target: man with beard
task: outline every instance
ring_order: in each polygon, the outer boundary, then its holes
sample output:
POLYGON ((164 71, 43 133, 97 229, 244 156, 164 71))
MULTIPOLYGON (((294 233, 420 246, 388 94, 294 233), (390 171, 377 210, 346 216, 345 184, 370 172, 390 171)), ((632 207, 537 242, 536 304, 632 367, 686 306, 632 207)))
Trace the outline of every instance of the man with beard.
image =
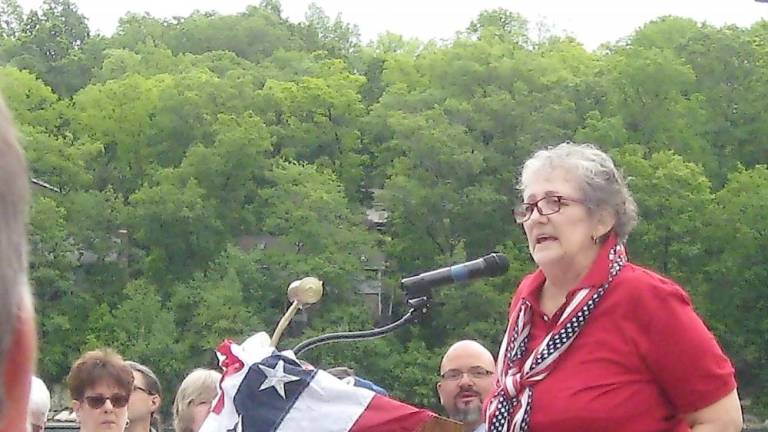
POLYGON ((462 422, 465 432, 481 432, 486 430, 483 421, 483 402, 494 388, 495 370, 495 363, 492 354, 478 342, 470 340, 462 340, 452 345, 445 354, 442 360, 440 368, 440 380, 437 385, 437 390, 442 404, 450 418, 462 422))

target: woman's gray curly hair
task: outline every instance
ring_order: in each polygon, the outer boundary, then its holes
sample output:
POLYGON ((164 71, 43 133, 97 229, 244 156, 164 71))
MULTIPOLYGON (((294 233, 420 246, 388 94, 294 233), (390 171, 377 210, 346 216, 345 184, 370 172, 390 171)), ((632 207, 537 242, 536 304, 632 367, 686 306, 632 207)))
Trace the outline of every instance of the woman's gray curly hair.
POLYGON ((629 234, 638 222, 637 206, 620 171, 616 168, 611 157, 591 144, 578 144, 566 142, 537 152, 524 163, 518 187, 521 192, 529 185, 542 170, 563 169, 572 174, 580 183, 580 187, 585 203, 590 210, 604 210, 613 211, 616 220, 613 230, 621 242, 626 241, 629 234))

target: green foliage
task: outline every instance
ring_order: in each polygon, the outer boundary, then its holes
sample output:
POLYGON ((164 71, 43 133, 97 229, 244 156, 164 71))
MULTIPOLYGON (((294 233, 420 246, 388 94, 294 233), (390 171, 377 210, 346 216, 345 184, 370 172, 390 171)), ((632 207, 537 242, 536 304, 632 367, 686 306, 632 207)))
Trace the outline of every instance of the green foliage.
POLYGON ((57 106, 58 98, 54 92, 31 73, 7 66, 0 68, 0 90, 13 110, 16 120, 20 123, 52 131, 56 125, 57 106))
POLYGON ((425 43, 389 33, 362 47, 357 28, 312 6, 301 24, 287 21, 277 0, 265 0, 234 16, 202 12, 169 20, 131 13, 122 18, 114 36, 94 36, 71 0, 46 0, 40 8, 24 13, 15 0, 0 0, 0 87, 15 115, 33 174, 62 192, 36 191, 30 216, 31 270, 40 321, 40 374, 61 383, 74 359, 85 349, 108 345, 154 368, 170 393, 187 370, 212 363, 211 350, 224 338, 240 339, 258 330, 271 330, 289 305, 284 292, 290 282, 312 274, 325 281, 326 295, 320 303, 304 309, 287 330, 281 349, 325 332, 363 329, 392 322, 407 311, 396 283, 404 276, 500 250, 510 256, 511 270, 505 277, 435 292, 435 307, 423 322, 376 341, 322 346, 305 356, 320 367, 347 365, 388 389, 395 397, 437 409, 434 389, 439 358, 449 343, 473 337, 495 351, 506 321, 509 300, 519 280, 533 269, 524 236, 511 217, 520 165, 534 150, 570 139, 592 142, 611 152, 627 176, 640 210, 640 223, 629 239, 632 259, 681 281, 735 362, 745 395, 756 395, 760 406, 766 406, 768 342, 765 315, 768 279, 765 269, 768 137, 768 25, 761 21, 751 28, 717 27, 671 16, 648 23, 621 42, 590 53, 572 38, 536 34, 520 15, 505 9, 484 11, 450 41, 425 43), (382 295, 373 302, 358 291, 369 280, 381 281, 382 295), (366 208, 387 219, 380 231, 365 226, 366 208))
POLYGON ((700 264, 702 259, 701 233, 703 221, 701 217, 708 209, 712 201, 709 182, 700 166, 687 162, 670 151, 655 153, 645 159, 639 146, 626 146, 617 153, 617 163, 623 168, 640 211, 640 222, 631 237, 630 248, 633 257, 637 262, 655 269, 677 280, 694 290, 693 283, 701 283, 690 270, 700 264))
POLYGON ((5 38, 17 38, 23 26, 24 12, 23 10, 16 0, 2 0, 0 3, 0 37, 5 38))
POLYGON ((766 379, 765 368, 765 339, 768 323, 762 316, 768 305, 766 289, 768 285, 768 272, 763 263, 768 242, 768 221, 765 216, 768 209, 768 169, 763 164, 749 170, 739 169, 730 175, 724 188, 715 195, 713 203, 704 220, 702 237, 706 256, 710 258, 702 268, 706 279, 704 309, 716 332, 726 347, 733 355, 747 392, 752 392, 760 397, 761 403, 767 403, 761 392, 766 379))
POLYGON ((165 281, 186 274, 190 268, 201 268, 220 251, 224 244, 222 225, 215 218, 212 209, 206 205, 204 192, 199 186, 196 180, 178 180, 171 170, 160 172, 158 184, 154 186, 147 185, 130 197, 125 219, 126 226, 138 244, 148 252, 147 263, 147 270, 154 280, 165 281))
POLYGON ((105 331, 106 339, 99 341, 101 346, 114 346, 123 356, 145 364, 151 364, 154 372, 166 379, 179 376, 185 372, 186 365, 184 359, 185 351, 174 323, 174 312, 164 305, 156 287, 143 280, 139 279, 126 284, 123 294, 124 299, 113 311, 114 323, 115 327, 105 331))

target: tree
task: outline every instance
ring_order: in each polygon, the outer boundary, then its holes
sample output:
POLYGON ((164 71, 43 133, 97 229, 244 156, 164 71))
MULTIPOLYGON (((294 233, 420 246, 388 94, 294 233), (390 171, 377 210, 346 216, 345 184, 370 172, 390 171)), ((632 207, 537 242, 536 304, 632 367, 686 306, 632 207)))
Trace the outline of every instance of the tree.
POLYGON ((502 8, 491 10, 483 10, 476 19, 471 22, 466 31, 468 36, 480 39, 487 38, 496 38, 504 41, 518 44, 524 46, 530 45, 530 40, 528 34, 528 21, 521 15, 502 8))
POLYGON ((34 200, 32 208, 30 225, 32 233, 30 237, 31 250, 30 267, 31 278, 36 288, 36 294, 39 299, 48 302, 54 302, 61 299, 71 292, 74 280, 73 273, 76 261, 76 249, 67 231, 65 210, 52 199, 41 195, 34 200))
POLYGON ((276 138, 274 147, 278 154, 287 158, 310 162, 333 170, 337 177, 342 180, 349 198, 359 198, 363 179, 362 167, 365 163, 364 157, 358 153, 361 139, 357 126, 365 111, 360 98, 359 91, 364 82, 363 78, 345 71, 340 61, 326 62, 320 71, 321 77, 304 77, 296 83, 288 82, 268 81, 260 97, 262 106, 271 128, 271 132, 276 138))
POLYGON ((156 185, 146 185, 130 197, 128 201, 130 206, 126 211, 125 224, 132 237, 148 254, 146 265, 147 270, 153 281, 166 283, 189 275, 189 268, 201 268, 222 250, 225 240, 221 223, 215 218, 213 210, 205 202, 204 192, 195 179, 181 179, 173 169, 159 172, 156 185))
POLYGON ((221 86, 221 82, 208 71, 192 71, 185 75, 174 77, 164 74, 147 77, 129 75, 122 79, 89 86, 73 98, 72 131, 78 135, 100 143, 104 146, 105 163, 95 179, 100 189, 112 184, 118 192, 128 195, 136 190, 141 183, 144 176, 152 175, 161 167, 175 166, 181 162, 188 147, 197 142, 210 142, 211 105, 205 103, 221 86))
POLYGON ((66 223, 66 211, 51 198, 46 196, 36 196, 31 209, 29 232, 30 242, 30 281, 33 287, 38 316, 47 318, 40 321, 41 347, 40 366, 47 376, 58 378, 67 373, 69 364, 74 360, 84 341, 85 329, 80 326, 82 319, 79 321, 74 317, 75 311, 91 310, 91 305, 87 298, 75 289, 75 278, 77 259, 77 249, 70 237, 66 223))
POLYGON ((61 60, 68 56, 71 51, 80 49, 91 35, 87 24, 87 20, 79 11, 77 6, 69 0, 45 0, 39 12, 33 12, 28 15, 22 31, 23 40, 36 49, 50 64, 61 60))
POLYGON ((726 349, 733 357, 741 381, 746 383, 744 394, 754 394, 761 405, 766 403, 761 392, 768 380, 765 370, 766 349, 765 336, 768 329, 768 321, 763 317, 768 307, 766 288, 768 284, 768 269, 762 264, 768 244, 768 221, 765 217, 768 207, 768 167, 760 165, 748 170, 741 168, 730 175, 724 188, 716 194, 712 205, 706 215, 701 236, 707 261, 699 270, 706 281, 703 308, 710 323, 726 349), (752 318, 744 319, 745 310, 752 318))
POLYGON ((112 312, 112 318, 106 322, 113 321, 114 327, 102 330, 104 339, 100 341, 103 346, 112 346, 127 359, 150 365, 152 369, 163 381, 166 386, 171 383, 175 385, 178 380, 192 366, 188 354, 184 349, 184 342, 175 325, 174 312, 163 303, 156 287, 146 281, 139 279, 128 284, 123 291, 123 301, 112 312))
POLYGON ((701 167, 689 162, 670 151, 658 152, 645 157, 642 148, 628 145, 617 152, 617 162, 629 179, 629 186, 638 205, 640 221, 629 240, 629 249, 635 261, 676 279, 697 296, 701 294, 700 281, 690 269, 700 266, 702 259, 702 226, 705 222, 704 216, 712 201, 709 182, 701 167))
POLYGON ((407 116, 402 113, 390 121, 396 135, 378 152, 382 160, 377 163, 381 166, 390 166, 384 188, 383 202, 390 213, 388 232, 393 238, 390 253, 400 264, 399 270, 409 272, 419 267, 427 268, 435 264, 438 257, 451 260, 463 260, 466 249, 472 254, 481 254, 498 244, 499 233, 487 228, 504 219, 498 213, 506 205, 506 199, 483 174, 487 154, 479 150, 465 129, 450 123, 443 112, 435 110, 416 116, 407 116))
POLYGON ((261 7, 251 6, 244 13, 234 16, 220 16, 213 14, 196 13, 177 22, 167 36, 165 44, 176 54, 183 53, 200 54, 207 51, 230 51, 251 62, 258 62, 268 57, 276 51, 282 49, 290 50, 301 47, 298 37, 293 34, 286 20, 261 7))
POLYGON ((103 149, 99 144, 91 142, 72 142, 72 136, 65 136, 51 135, 39 128, 22 126, 21 130, 26 154, 34 175, 64 192, 84 188, 91 184, 94 174, 92 165, 102 154, 103 149))
POLYGON ((111 41, 115 49, 137 50, 141 45, 152 44, 165 45, 167 39, 171 23, 158 18, 153 17, 148 14, 138 14, 130 12, 119 19, 117 27, 111 41))
POLYGON ((310 3, 305 14, 305 22, 301 24, 305 27, 305 42, 310 49, 317 50, 323 50, 329 53, 333 58, 343 58, 353 53, 360 45, 360 39, 359 28, 355 25, 348 24, 343 21, 340 14, 332 21, 318 5, 314 3, 310 3), (311 40, 317 37, 317 40, 311 40))
POLYGON ((170 84, 171 76, 163 75, 148 79, 135 75, 123 79, 89 86, 73 97, 73 108, 70 130, 78 136, 85 137, 102 144, 105 152, 101 170, 95 180, 99 188, 103 188, 112 183, 118 192, 127 194, 137 189, 143 176, 151 171, 151 161, 147 160, 148 149, 144 146, 152 129, 152 119, 159 103, 159 89, 170 84))
POLYGON ((59 109, 57 96, 53 91, 31 73, 11 67, 0 67, 0 89, 14 113, 16 120, 20 123, 53 132, 57 124, 57 118, 59 109))
POLYGON ((656 48, 628 47, 611 56, 604 64, 604 70, 598 73, 607 84, 605 104, 598 107, 603 117, 617 116, 621 118, 631 143, 637 143, 656 151, 671 149, 686 159, 699 164, 711 173, 714 166, 711 149, 702 136, 705 126, 704 96, 695 92, 696 75, 690 67, 672 52, 656 48))
POLYGON ((0 38, 7 38, 14 39, 18 37, 22 27, 24 19, 24 12, 23 10, 16 0, 0 0, 0 38))
POLYGON ((259 191, 266 185, 271 165, 272 140, 264 123, 250 111, 241 116, 220 114, 213 128, 216 139, 211 147, 196 145, 189 150, 179 169, 180 175, 196 180, 205 192, 207 202, 211 203, 217 218, 231 235, 251 234, 261 220, 263 212, 259 191))
POLYGON ((338 260, 336 266, 343 268, 350 259, 357 265, 361 249, 365 248, 370 239, 359 222, 362 217, 352 211, 340 185, 332 173, 305 163, 285 161, 277 161, 268 178, 273 186, 260 191, 266 209, 263 228, 268 233, 285 239, 296 248, 296 255, 309 254, 326 255, 338 260))

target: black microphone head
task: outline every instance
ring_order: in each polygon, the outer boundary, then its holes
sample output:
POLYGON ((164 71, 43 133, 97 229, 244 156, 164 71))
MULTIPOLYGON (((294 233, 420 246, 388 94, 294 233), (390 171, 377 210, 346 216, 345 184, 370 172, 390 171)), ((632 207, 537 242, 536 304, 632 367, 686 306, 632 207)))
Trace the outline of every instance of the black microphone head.
POLYGON ((493 253, 482 258, 485 265, 484 271, 483 273, 488 276, 493 277, 499 276, 505 274, 509 269, 509 261, 507 257, 503 254, 499 253, 493 253))

